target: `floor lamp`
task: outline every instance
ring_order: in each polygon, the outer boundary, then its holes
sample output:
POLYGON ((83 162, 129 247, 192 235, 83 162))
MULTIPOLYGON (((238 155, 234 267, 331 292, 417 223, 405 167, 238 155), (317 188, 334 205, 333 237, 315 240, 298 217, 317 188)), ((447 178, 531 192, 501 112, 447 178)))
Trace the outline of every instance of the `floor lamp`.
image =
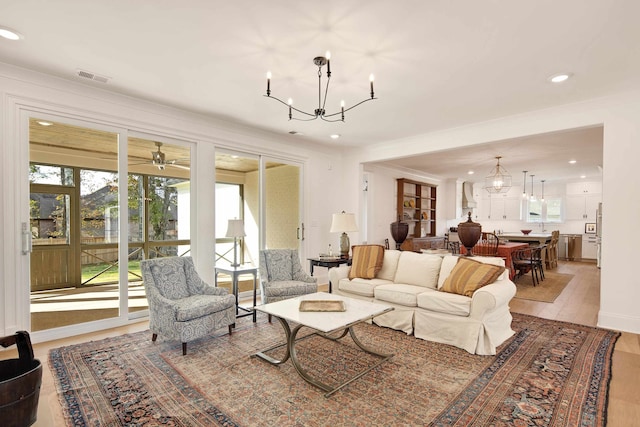
POLYGON ((246 236, 244 229, 244 224, 242 219, 228 219, 228 226, 226 234, 226 237, 234 237, 234 259, 233 264, 230 265, 233 267, 237 267, 240 265, 237 260, 237 238, 246 236))

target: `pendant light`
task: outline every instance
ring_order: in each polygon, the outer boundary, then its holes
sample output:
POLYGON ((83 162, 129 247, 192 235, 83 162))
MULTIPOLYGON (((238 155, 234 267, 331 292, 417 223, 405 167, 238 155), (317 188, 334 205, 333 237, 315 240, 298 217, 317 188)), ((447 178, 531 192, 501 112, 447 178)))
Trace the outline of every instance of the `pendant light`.
POLYGON ((535 201, 536 199, 534 194, 533 183, 533 179, 535 175, 532 174, 531 177, 531 192, 530 199, 531 201, 535 201))
POLYGON ((526 175, 528 171, 524 170, 526 171, 523 171, 523 187, 522 198, 525 199, 527 198, 526 189, 526 175))
POLYGON ((542 189, 541 192, 541 202, 543 203, 545 202, 544 195, 544 184, 545 180, 541 180, 542 189))
POLYGON ((490 175, 485 177, 485 184, 484 188, 490 193, 505 193, 511 188, 512 184, 512 178, 511 176, 504 167, 501 167, 500 162, 501 156, 496 156, 497 161, 497 165, 491 170, 490 175))

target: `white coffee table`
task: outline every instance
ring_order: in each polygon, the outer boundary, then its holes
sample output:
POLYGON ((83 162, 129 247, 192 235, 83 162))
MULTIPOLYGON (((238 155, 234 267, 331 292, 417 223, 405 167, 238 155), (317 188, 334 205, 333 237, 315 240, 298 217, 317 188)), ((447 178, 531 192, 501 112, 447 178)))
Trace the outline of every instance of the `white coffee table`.
POLYGON ((390 306, 327 293, 319 292, 263 305, 256 306, 255 310, 260 311, 277 318, 282 325, 286 336, 286 342, 261 351, 254 355, 274 365, 282 364, 290 358, 296 370, 302 378, 311 384, 325 391, 325 397, 328 397, 348 384, 359 378, 391 357, 393 354, 385 354, 377 352, 367 347, 356 337, 353 326, 394 309, 390 306), (348 332, 357 346, 366 352, 381 358, 378 362, 341 384, 335 387, 330 386, 309 375, 298 362, 295 349, 296 337, 301 327, 307 327, 315 330, 315 334, 334 341, 343 338, 348 332), (344 301, 345 311, 317 312, 300 311, 300 303, 304 300, 344 301), (282 359, 277 360, 265 354, 266 352, 286 345, 286 354, 282 359), (289 321, 297 324, 292 330, 289 321), (339 331, 343 332, 337 336, 329 336, 339 331))

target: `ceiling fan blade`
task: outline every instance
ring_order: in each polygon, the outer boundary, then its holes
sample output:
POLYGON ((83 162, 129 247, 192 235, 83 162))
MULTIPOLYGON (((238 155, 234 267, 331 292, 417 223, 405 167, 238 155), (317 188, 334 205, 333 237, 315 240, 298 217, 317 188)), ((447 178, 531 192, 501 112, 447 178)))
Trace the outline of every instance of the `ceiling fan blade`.
POLYGON ((191 171, 190 170, 190 167, 188 166, 181 165, 173 163, 168 163, 168 165, 178 168, 191 171))

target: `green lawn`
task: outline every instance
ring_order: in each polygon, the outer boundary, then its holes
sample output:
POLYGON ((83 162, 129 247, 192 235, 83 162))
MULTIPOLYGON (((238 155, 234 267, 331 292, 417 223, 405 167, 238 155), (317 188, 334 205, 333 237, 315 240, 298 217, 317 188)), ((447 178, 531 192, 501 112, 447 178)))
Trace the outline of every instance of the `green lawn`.
MULTIPOLYGON (((113 266, 86 284, 112 283, 117 283, 119 278, 118 266, 113 266)), ((92 264, 83 266, 82 271, 82 283, 84 283, 92 277, 109 267, 109 263, 104 263, 102 264, 92 264)), ((128 272, 129 270, 128 279, 130 281, 140 281, 141 273, 139 260, 129 261, 128 266, 128 272), (138 275, 138 276, 132 274, 132 272, 138 275)))

